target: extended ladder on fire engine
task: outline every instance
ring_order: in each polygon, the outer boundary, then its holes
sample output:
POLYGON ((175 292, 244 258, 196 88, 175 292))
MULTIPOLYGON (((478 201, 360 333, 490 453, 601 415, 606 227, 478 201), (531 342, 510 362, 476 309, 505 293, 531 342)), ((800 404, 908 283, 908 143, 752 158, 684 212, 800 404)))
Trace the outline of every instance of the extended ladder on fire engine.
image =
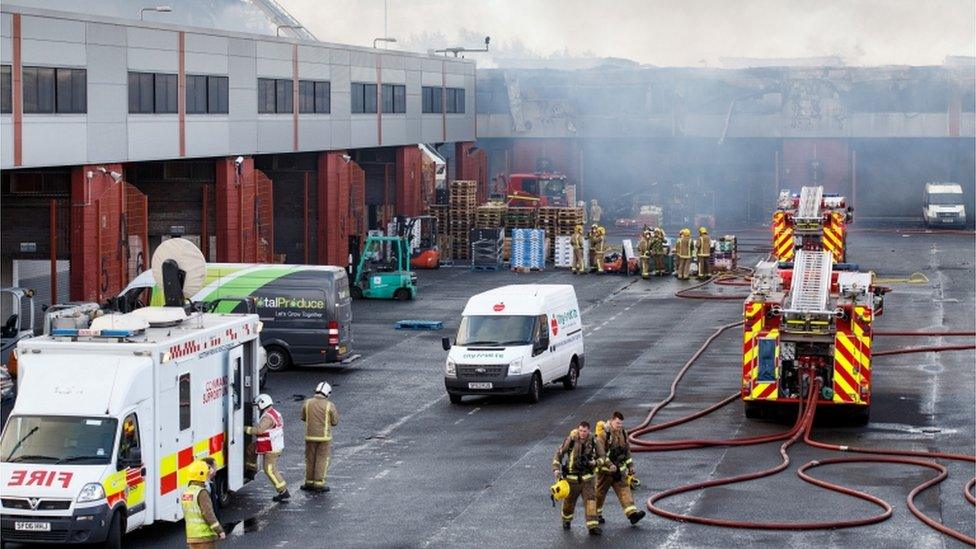
POLYGON ((796 229, 821 231, 821 206, 823 198, 823 186, 817 186, 815 187, 802 187, 795 217, 796 229))
POLYGON ((829 297, 833 264, 830 251, 820 251, 798 250, 794 260, 790 294, 790 301, 788 313, 812 314, 833 314, 826 308, 829 297))

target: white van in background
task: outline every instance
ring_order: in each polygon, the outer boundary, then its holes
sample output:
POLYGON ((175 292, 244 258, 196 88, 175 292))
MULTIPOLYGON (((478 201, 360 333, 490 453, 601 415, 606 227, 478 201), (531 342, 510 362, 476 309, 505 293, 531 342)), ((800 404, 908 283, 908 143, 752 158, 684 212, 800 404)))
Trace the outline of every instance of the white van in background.
POLYGON ((445 385, 452 403, 460 403, 463 395, 480 394, 524 395, 533 404, 540 399, 543 384, 559 380, 567 390, 575 389, 580 369, 585 365, 581 315, 573 285, 526 284, 505 286, 478 294, 470 298, 463 311, 456 341, 452 344, 449 338, 443 338, 443 348, 449 352, 445 367, 445 385))
POLYGON ((963 191, 960 185, 955 183, 926 183, 923 198, 923 215, 926 226, 932 227, 937 226, 964 226, 966 222, 965 201, 963 191))

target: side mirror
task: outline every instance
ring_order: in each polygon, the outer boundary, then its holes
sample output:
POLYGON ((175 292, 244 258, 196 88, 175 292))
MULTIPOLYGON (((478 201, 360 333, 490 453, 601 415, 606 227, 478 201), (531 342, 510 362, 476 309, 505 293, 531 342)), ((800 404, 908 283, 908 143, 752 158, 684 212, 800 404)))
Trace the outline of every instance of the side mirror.
POLYGON ((441 341, 443 350, 445 351, 449 351, 451 349, 452 345, 450 338, 446 337, 443 337, 441 341))
POLYGON ((118 464, 119 468, 141 467, 142 463, 142 456, 140 448, 136 447, 129 450, 125 456, 119 459, 118 464))

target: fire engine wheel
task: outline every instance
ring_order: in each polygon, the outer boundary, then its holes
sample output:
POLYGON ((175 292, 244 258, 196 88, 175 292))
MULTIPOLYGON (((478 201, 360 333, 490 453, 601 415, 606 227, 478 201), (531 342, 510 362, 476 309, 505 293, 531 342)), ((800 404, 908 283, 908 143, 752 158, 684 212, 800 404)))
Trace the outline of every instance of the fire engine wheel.
POLYGON ((280 347, 275 345, 271 345, 266 348, 267 356, 266 362, 269 370, 275 372, 279 372, 285 370, 291 366, 291 358, 287 351, 280 347))
POLYGON ((526 401, 531 404, 534 404, 539 402, 541 398, 542 388, 542 383, 541 376, 537 371, 532 377, 528 391, 526 395, 526 401))
POLYGON ((405 301, 411 299, 411 295, 409 290, 405 288, 399 288, 394 292, 393 296, 395 300, 401 301, 405 301))
POLYGON ((851 406, 848 415, 850 424, 856 426, 866 426, 870 420, 870 406, 851 406))
POLYGON ((350 294, 353 299, 363 299, 363 291, 361 287, 357 285, 350 286, 350 294))
POLYGON ((105 542, 103 546, 107 549, 121 549, 123 545, 122 542, 122 537, 124 533, 121 511, 116 511, 112 517, 105 542))
POLYGON ((766 413, 766 408, 763 403, 755 402, 744 402, 744 410, 746 418, 751 419, 761 419, 765 417, 766 413))

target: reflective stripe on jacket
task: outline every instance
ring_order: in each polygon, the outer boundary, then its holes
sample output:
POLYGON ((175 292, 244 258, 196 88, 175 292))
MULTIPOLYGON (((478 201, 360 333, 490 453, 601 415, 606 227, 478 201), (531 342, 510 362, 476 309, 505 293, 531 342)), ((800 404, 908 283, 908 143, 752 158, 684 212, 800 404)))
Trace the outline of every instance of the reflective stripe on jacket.
POLYGON ((305 441, 324 442, 332 441, 332 427, 337 425, 339 418, 338 412, 334 404, 321 394, 317 394, 304 402, 301 414, 301 419, 306 422, 305 441))
POLYGON ((262 415, 258 425, 258 429, 254 431, 256 438, 256 452, 260 454, 267 453, 277 453, 282 451, 284 446, 283 425, 283 420, 279 412, 270 406, 262 415))
POLYGON ((675 252, 678 257, 684 259, 690 259, 692 256, 692 239, 689 237, 680 237, 677 241, 675 247, 675 252))

